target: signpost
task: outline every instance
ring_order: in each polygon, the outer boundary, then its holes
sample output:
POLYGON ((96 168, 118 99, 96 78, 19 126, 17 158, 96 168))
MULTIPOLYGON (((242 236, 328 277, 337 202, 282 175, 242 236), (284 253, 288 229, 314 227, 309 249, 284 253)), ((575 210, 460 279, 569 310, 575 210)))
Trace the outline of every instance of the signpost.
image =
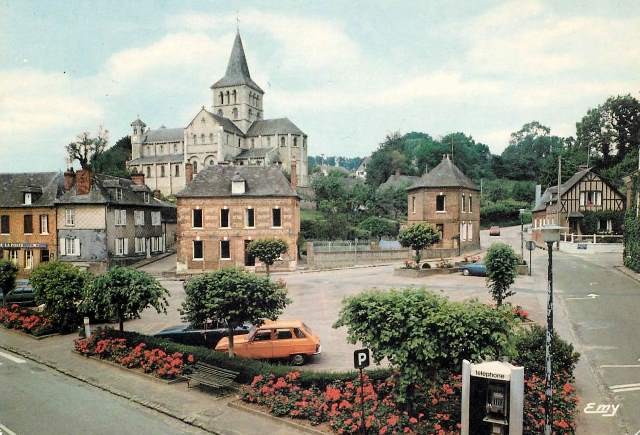
POLYGON ((535 250, 536 246, 535 242, 532 240, 528 240, 526 243, 526 247, 530 254, 529 269, 529 276, 531 276, 532 270, 532 251, 535 250))
POLYGON ((361 386, 360 390, 361 400, 361 425, 362 433, 366 435, 365 419, 364 414, 365 410, 364 399, 364 386, 363 369, 370 365, 370 353, 369 349, 365 348, 354 351, 354 367, 359 370, 360 374, 360 382, 361 386))

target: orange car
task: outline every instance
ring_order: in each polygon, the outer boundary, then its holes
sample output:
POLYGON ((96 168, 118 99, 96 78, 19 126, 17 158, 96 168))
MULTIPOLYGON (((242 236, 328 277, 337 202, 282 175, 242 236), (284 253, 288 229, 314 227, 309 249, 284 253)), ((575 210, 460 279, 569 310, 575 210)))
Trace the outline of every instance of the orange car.
MULTIPOLYGON (((253 327, 248 334, 234 337, 234 351, 237 356, 255 359, 288 359, 295 365, 303 365, 309 356, 320 354, 321 350, 320 340, 303 322, 295 320, 279 321, 267 321, 259 327, 253 327)), ((215 347, 216 351, 228 351, 228 337, 223 337, 215 347)))

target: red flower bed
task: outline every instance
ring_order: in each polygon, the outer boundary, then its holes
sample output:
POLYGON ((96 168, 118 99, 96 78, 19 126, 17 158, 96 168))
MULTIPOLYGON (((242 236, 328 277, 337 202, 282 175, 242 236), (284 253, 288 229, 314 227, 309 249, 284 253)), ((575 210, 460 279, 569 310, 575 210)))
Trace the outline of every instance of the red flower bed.
POLYGON ((164 379, 174 379, 178 376, 182 375, 195 360, 192 354, 186 355, 179 352, 168 354, 163 349, 157 348, 147 349, 146 343, 140 342, 133 346, 127 343, 126 338, 110 338, 101 332, 97 332, 87 339, 76 339, 74 343, 76 351, 87 356, 95 356, 115 362, 127 368, 141 368, 145 372, 164 379))
POLYGON ((47 318, 28 309, 22 308, 18 304, 14 304, 8 307, 0 307, 0 322, 5 328, 20 330, 33 335, 39 336, 55 332, 51 324, 47 318))
MULTIPOLYGON (((445 435, 459 433, 460 426, 461 388, 460 376, 454 376, 449 379, 442 379, 428 386, 417 386, 411 415, 396 399, 394 377, 373 383, 365 376, 364 384, 365 425, 369 433, 388 434, 406 433, 413 434, 445 435)), ((266 376, 256 376, 250 386, 243 387, 242 396, 244 401, 264 406, 274 415, 308 420, 313 424, 327 423, 333 431, 339 434, 358 433, 360 429, 362 403, 360 397, 360 383, 358 379, 347 382, 336 382, 321 390, 317 387, 303 388, 298 381, 299 372, 291 372, 284 377, 266 376)), ((525 383, 524 434, 537 434, 543 432, 544 416, 544 380, 532 375, 525 383)), ((568 383, 564 383, 558 378, 555 385, 563 385, 554 390, 554 434, 575 434, 575 424, 574 420, 577 401, 574 387, 568 383)))

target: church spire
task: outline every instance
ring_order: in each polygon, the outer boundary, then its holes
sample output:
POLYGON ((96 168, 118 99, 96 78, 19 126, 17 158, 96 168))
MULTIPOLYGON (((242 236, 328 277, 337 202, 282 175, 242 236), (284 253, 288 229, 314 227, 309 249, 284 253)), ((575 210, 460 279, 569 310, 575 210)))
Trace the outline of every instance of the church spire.
POLYGON ((211 87, 213 88, 240 85, 247 85, 261 92, 264 92, 251 78, 244 50, 240 34, 238 28, 235 38, 226 71, 225 76, 211 87))

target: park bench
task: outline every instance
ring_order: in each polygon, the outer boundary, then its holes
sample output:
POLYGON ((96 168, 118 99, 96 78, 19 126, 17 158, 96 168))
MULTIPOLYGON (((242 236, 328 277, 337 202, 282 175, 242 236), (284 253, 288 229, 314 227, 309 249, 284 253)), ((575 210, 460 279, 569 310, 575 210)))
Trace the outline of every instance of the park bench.
POLYGON ((194 381, 200 384, 215 388, 226 388, 232 386, 233 382, 240 372, 224 369, 200 362, 195 362, 192 373, 186 374, 188 388, 191 387, 190 382, 194 381))

